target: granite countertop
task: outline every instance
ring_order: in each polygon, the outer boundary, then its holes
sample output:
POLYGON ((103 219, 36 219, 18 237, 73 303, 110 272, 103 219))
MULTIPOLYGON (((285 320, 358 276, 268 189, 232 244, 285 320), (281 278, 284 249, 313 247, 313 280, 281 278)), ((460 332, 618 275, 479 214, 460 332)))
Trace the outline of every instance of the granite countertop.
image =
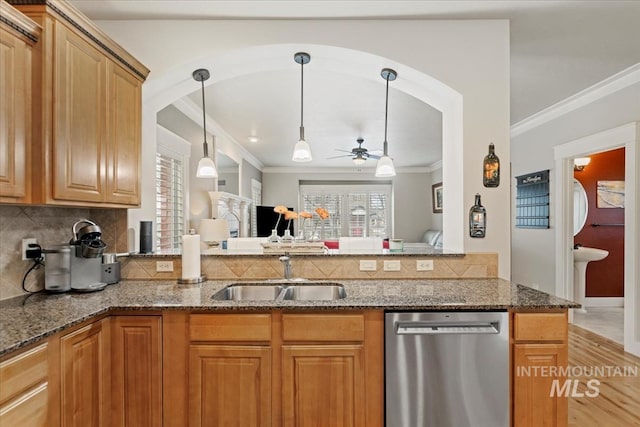
POLYGON ((345 288, 348 297, 334 301, 214 301, 210 297, 232 281, 209 281, 199 285, 179 285, 172 281, 124 281, 119 284, 108 286, 105 290, 93 293, 37 294, 0 301, 0 355, 13 351, 96 316, 107 313, 111 310, 190 310, 206 311, 227 310, 266 310, 270 309, 321 310, 375 309, 392 310, 482 310, 576 308, 579 304, 501 279, 462 279, 438 280, 386 280, 382 281, 348 280, 339 281, 345 288))

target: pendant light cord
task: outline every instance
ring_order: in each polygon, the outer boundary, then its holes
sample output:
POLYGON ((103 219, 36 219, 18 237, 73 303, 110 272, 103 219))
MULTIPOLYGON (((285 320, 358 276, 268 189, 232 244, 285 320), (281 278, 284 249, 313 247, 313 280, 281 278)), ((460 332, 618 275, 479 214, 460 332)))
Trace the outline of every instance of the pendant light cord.
POLYGON ((205 99, 204 84, 204 80, 205 79, 201 80, 202 94, 202 100, 203 122, 203 143, 204 157, 208 157, 208 146, 206 138, 206 116, 205 99))
POLYGON ((303 116, 304 106, 304 60, 301 60, 301 128, 303 128, 303 120, 304 114, 303 116))
POLYGON ((387 139, 387 133, 388 111, 388 103, 389 81, 389 76, 388 74, 385 80, 386 80, 386 90, 385 111, 385 130, 383 148, 384 155, 386 156, 388 152, 387 147, 388 146, 387 139))

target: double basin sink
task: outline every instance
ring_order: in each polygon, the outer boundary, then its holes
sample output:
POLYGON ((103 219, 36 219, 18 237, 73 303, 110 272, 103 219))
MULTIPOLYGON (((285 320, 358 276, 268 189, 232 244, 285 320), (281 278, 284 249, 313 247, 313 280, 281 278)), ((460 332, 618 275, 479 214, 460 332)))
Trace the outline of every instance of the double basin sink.
POLYGON ((286 300, 299 301, 329 301, 341 299, 346 297, 346 292, 342 284, 334 283, 319 283, 291 284, 285 283, 271 284, 257 283, 253 284, 249 283, 237 283, 225 287, 213 295, 211 299, 218 300, 241 301, 282 301, 286 300))

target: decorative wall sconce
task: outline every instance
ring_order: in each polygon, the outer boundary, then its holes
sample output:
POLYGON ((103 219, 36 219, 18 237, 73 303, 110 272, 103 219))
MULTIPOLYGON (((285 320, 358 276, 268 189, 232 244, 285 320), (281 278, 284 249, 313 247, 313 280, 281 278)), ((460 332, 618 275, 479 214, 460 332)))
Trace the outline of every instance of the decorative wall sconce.
POLYGON ((579 158, 575 158, 574 161, 574 171, 581 171, 590 163, 591 159, 588 157, 583 157, 579 158))

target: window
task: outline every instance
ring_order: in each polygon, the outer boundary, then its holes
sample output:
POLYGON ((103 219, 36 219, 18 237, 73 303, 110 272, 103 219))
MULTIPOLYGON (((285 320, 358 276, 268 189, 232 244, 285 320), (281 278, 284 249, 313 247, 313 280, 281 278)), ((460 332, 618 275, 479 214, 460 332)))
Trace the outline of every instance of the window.
POLYGON ((315 230, 322 240, 337 239, 342 236, 357 237, 367 237, 378 236, 387 239, 392 233, 392 187, 391 182, 342 181, 300 181, 300 209, 312 212, 319 206, 329 210, 330 218, 321 222, 315 214, 312 219, 305 222, 305 235, 311 235, 315 230))
POLYGON ((188 191, 188 181, 187 183, 190 144, 171 132, 162 127, 158 126, 158 142, 156 156, 156 234, 155 251, 168 253, 181 249, 181 237, 186 231, 186 221, 185 210, 188 191))
POLYGON ((183 166, 180 160, 164 155, 160 153, 156 153, 156 251, 163 252, 169 251, 180 248, 181 241, 181 237, 184 233, 184 205, 183 182, 183 166))

